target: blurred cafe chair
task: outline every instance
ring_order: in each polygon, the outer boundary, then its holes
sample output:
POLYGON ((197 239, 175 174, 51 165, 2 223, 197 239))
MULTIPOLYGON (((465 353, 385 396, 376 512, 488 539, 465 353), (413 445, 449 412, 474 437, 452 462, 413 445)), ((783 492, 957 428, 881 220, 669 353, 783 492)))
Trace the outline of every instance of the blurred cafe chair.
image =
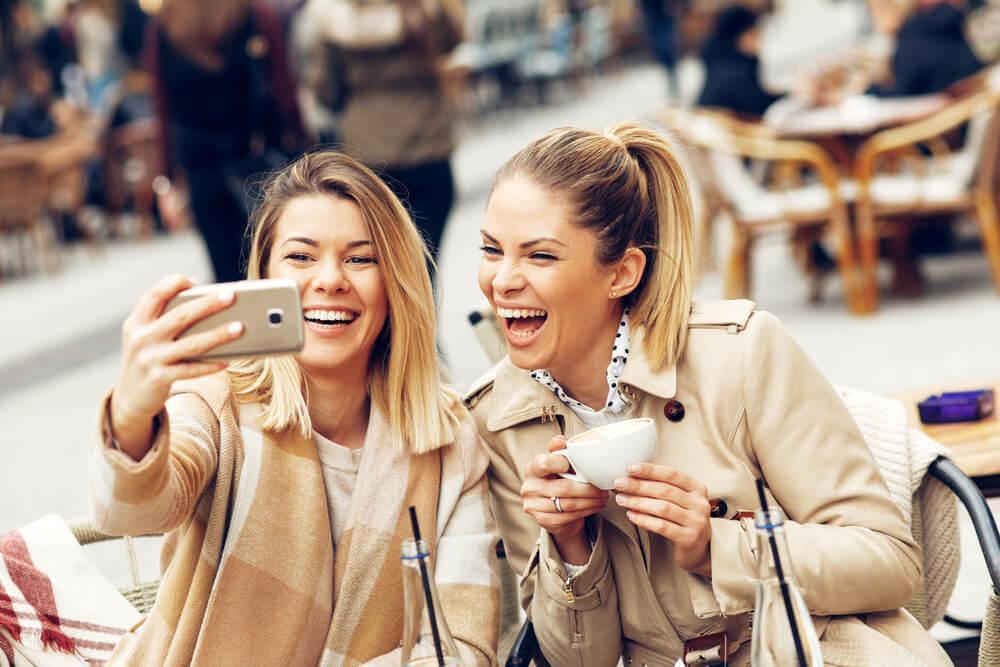
POLYGON ((43 170, 33 157, 19 150, 13 154, 0 148, 0 243, 11 252, 15 273, 27 273, 31 268, 58 269, 61 265, 57 235, 47 215, 50 194, 43 170))
MULTIPOLYGON (((847 306, 854 314, 867 312, 859 290, 855 268, 855 250, 846 203, 853 198, 853 186, 842 180, 833 161, 823 148, 813 142, 777 139, 764 125, 737 120, 719 111, 672 108, 660 116, 666 126, 697 154, 701 153, 702 167, 695 172, 708 175, 704 181, 731 222, 731 244, 724 280, 724 298, 747 298, 751 291, 751 255, 754 245, 764 236, 791 235, 801 246, 830 233, 836 244, 836 255, 847 306), (745 165, 749 159, 769 173, 768 179, 760 179, 745 165)), ((699 223, 699 236, 704 239, 710 234, 711 219, 703 215, 699 223)))
POLYGON ((996 72, 984 80, 981 89, 956 101, 931 117, 877 133, 859 147, 854 173, 858 189, 856 204, 860 260, 864 279, 863 300, 867 309, 874 310, 878 303, 877 263, 880 238, 898 235, 921 217, 966 214, 977 221, 996 291, 1000 292, 1000 221, 997 210, 997 171, 1000 147, 1000 77, 996 72), (960 148, 951 151, 944 137, 965 125, 965 141, 960 148), (892 172, 886 165, 903 167, 892 172))
MULTIPOLYGON (((78 543, 83 546, 120 540, 124 546, 129 575, 129 584, 119 587, 119 591, 133 607, 143 615, 148 614, 155 602, 159 586, 159 579, 148 581, 141 581, 139 562, 135 548, 135 537, 121 537, 113 536, 99 532, 88 517, 77 517, 66 522, 78 543)), ((149 535, 144 537, 158 537, 158 535, 149 535)))

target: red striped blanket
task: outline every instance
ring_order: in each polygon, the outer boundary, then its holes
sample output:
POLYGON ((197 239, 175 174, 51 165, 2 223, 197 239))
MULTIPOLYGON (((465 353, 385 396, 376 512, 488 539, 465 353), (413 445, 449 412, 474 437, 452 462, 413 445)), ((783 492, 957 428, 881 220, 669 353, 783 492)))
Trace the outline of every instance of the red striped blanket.
POLYGON ((103 576, 87 558, 63 521, 53 514, 24 527, 0 535, 0 666, 45 665, 104 664, 120 638, 141 616, 103 576))

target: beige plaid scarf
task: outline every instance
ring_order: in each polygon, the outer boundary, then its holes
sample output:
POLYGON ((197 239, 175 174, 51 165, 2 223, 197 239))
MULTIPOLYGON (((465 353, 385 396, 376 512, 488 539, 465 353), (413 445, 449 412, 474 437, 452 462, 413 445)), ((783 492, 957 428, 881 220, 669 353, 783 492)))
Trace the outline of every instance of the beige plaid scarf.
MULTIPOLYGON (((294 433, 264 433, 259 446, 247 446, 240 434, 237 405, 225 380, 178 386, 196 416, 186 425, 177 414, 170 446, 182 467, 171 472, 167 466, 147 480, 141 473, 125 476, 113 486, 113 504, 140 507, 158 504, 153 498, 188 470, 197 470, 208 440, 217 442, 217 474, 200 496, 195 511, 168 535, 164 553, 165 571, 157 602, 144 624, 123 639, 111 661, 133 664, 308 664, 357 665, 397 648, 402 636, 403 601, 399 552, 401 539, 410 535, 406 508, 413 504, 426 534, 433 537, 442 469, 441 450, 419 456, 398 455, 391 442, 386 421, 373 409, 347 527, 334 554, 321 469, 313 441, 294 433)), ((162 423, 154 448, 140 464, 154 470, 170 425, 162 423)))

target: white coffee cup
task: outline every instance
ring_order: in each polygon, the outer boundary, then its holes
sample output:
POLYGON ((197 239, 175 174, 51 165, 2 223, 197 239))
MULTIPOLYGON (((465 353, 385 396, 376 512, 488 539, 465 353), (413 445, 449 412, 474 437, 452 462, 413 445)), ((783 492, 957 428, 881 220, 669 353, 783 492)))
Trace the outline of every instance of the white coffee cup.
POLYGON ((560 474, 564 478, 583 483, 588 483, 600 489, 609 490, 613 488, 615 479, 628 476, 628 469, 631 464, 650 461, 655 453, 656 443, 656 432, 654 420, 650 418, 636 418, 601 426, 577 435, 567 440, 567 447, 553 453, 566 458, 576 472, 560 474))

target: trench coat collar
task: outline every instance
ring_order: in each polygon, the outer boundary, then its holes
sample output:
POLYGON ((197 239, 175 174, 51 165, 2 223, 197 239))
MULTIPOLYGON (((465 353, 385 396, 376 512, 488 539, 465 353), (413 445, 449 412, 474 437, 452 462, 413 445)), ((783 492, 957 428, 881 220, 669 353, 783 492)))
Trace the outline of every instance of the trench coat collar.
POLYGON ((652 367, 644 349, 646 331, 645 327, 636 327, 631 337, 628 360, 619 378, 619 383, 637 388, 647 394, 663 398, 672 398, 676 394, 677 384, 676 364, 656 370, 652 367))
MULTIPOLYGON (((507 356, 496 366, 491 395, 491 401, 486 428, 493 433, 527 420, 534 419, 546 414, 546 410, 555 403, 558 412, 562 412, 563 405, 550 390, 531 378, 529 371, 516 367, 507 356)), ((643 350, 644 328, 636 327, 631 335, 628 359, 618 381, 626 388, 633 387, 645 393, 662 398, 672 398, 676 392, 676 366, 655 370, 651 366, 643 350)))

